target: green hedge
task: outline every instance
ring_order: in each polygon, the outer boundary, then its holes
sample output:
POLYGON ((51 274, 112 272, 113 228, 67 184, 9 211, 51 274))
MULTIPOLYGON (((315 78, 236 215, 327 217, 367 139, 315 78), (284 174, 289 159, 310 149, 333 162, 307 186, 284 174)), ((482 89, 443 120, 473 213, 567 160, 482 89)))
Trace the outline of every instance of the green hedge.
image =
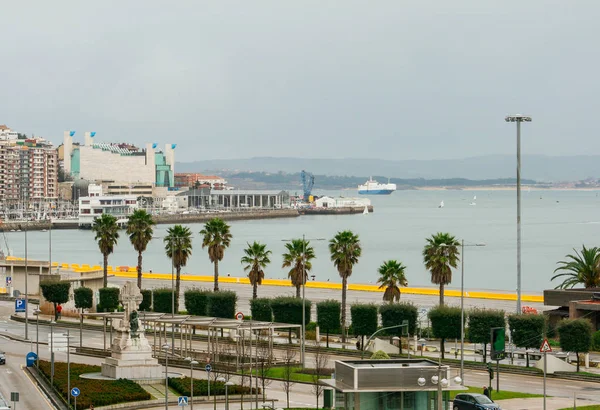
POLYGON ((74 295, 75 307, 79 309, 90 309, 93 305, 93 289, 85 287, 80 287, 74 290, 74 295))
POLYGON ((461 308, 444 306, 437 306, 429 311, 429 318, 431 322, 433 333, 436 338, 451 339, 460 339, 461 335, 461 308))
POLYGON ((273 322, 273 314, 271 306, 271 299, 267 298, 258 298, 252 299, 250 301, 251 314, 254 320, 260 321, 273 322))
POLYGON ((317 322, 320 328, 320 331, 327 334, 332 333, 340 333, 341 331, 340 327, 341 309, 341 305, 339 301, 335 300, 328 300, 317 303, 317 322))
MULTIPOLYGON (((191 396, 191 380, 188 376, 183 378, 169 378, 168 381, 169 386, 183 396, 191 396)), ((194 379, 194 397, 207 396, 208 394, 208 381, 204 378, 202 379, 194 379)), ((210 390, 211 388, 211 395, 225 395, 225 383, 211 380, 210 390)), ((250 388, 246 386, 234 385, 228 387, 228 394, 237 395, 241 394, 243 390, 245 395, 250 393, 250 388)), ((254 387, 251 392, 257 392, 254 387)))
POLYGON ((208 300, 209 296, 212 292, 208 290, 202 289, 189 289, 184 292, 184 301, 186 310, 190 315, 203 316, 211 316, 207 314, 208 300))
POLYGON ((119 304, 119 299, 120 289, 118 288, 106 287, 99 289, 100 302, 99 305, 99 311, 104 312, 113 312, 118 308, 119 304))
MULTIPOLYGON (((380 306, 378 311, 381 315, 382 327, 388 327, 397 325, 401 325, 404 320, 408 320, 408 333, 412 335, 416 334, 418 312, 417 307, 410 303, 404 303, 392 304, 388 303, 380 306)), ((403 326, 399 328, 391 329, 385 331, 385 335, 394 336, 401 336, 407 332, 403 326)))
MULTIPOLYGON (((130 380, 122 379, 111 381, 103 380, 101 383, 96 380, 79 378, 81 374, 92 373, 96 373, 101 371, 100 366, 70 363, 71 387, 75 386, 79 388, 81 393, 77 400, 77 410, 88 409, 92 404, 96 407, 105 406, 125 402, 149 400, 153 397, 143 389, 140 385, 130 380)), ((63 362, 55 362, 55 370, 53 387, 58 390, 66 401, 68 392, 67 373, 67 364, 63 362)), ((49 361, 39 360, 39 368, 42 373, 49 382, 51 365, 49 361)))
MULTIPOLYGON (((172 289, 168 288, 161 288, 153 290, 153 311, 161 313, 172 313, 172 308, 173 294, 172 289)), ((177 313, 177 307, 175 307, 175 313, 177 313)))
POLYGON ((237 294, 232 291, 218 291, 216 292, 212 292, 208 294, 208 299, 207 312, 208 316, 220 318, 235 318, 236 310, 237 294))
POLYGON ((592 350, 596 351, 600 351, 600 330, 597 331, 592 334, 592 350))
POLYGON ((490 341, 492 328, 506 328, 505 311, 499 310, 473 309, 468 314, 468 339, 473 343, 480 343, 484 344, 483 358, 485 362, 487 358, 486 346, 490 341))
POLYGON ((508 319, 512 342, 518 347, 527 349, 534 348, 539 348, 542 344, 545 325, 546 323, 544 316, 540 314, 513 314, 515 315, 510 315, 508 319))
POLYGON ((139 311, 151 311, 152 309, 152 290, 147 289, 143 289, 142 291, 141 289, 142 298, 143 298, 138 308, 139 311))
POLYGON ((369 336, 377 330, 378 324, 378 307, 374 304, 353 304, 350 310, 351 314, 352 328, 355 335, 369 336))
MULTIPOLYGON (((281 323, 288 323, 302 325, 302 299, 292 297, 282 296, 271 300, 271 305, 275 321, 281 323)), ((306 324, 310 323, 311 301, 305 299, 305 316, 306 324)))

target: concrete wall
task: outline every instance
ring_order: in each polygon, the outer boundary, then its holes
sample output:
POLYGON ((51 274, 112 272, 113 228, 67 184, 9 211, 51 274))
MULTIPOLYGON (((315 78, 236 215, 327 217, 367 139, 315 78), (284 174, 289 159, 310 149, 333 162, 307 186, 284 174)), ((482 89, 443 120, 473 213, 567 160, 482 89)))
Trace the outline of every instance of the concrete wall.
POLYGON ((556 289, 549 290, 544 290, 544 305, 549 306, 569 306, 569 302, 574 301, 588 300, 592 299, 594 293, 600 293, 600 290, 596 289, 597 290, 591 289, 590 290, 584 289, 570 289, 566 290, 556 289))
POLYGON ((121 155, 89 146, 80 146, 80 178, 91 180, 109 180, 122 181, 125 179, 129 182, 138 182, 155 183, 154 152, 146 152, 146 155, 134 156, 121 155), (147 157, 152 159, 147 164, 146 160, 147 157))

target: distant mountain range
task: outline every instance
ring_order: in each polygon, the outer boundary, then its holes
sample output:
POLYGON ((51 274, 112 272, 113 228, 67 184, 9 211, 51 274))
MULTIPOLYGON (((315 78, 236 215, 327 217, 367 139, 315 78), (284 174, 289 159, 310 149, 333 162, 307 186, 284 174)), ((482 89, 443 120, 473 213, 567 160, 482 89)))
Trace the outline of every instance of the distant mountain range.
MULTIPOLYGON (((391 178, 414 179, 412 178, 439 179, 464 178, 476 180, 514 178, 516 174, 516 157, 507 155, 492 155, 450 160, 389 160, 358 158, 338 159, 314 159, 287 157, 258 157, 241 159, 208 160, 176 163, 176 172, 239 172, 296 173, 304 169, 310 173, 334 176, 352 176, 379 175, 391 178)), ((574 181, 600 177, 600 156, 549 156, 527 155, 522 157, 522 178, 543 182, 574 181)))

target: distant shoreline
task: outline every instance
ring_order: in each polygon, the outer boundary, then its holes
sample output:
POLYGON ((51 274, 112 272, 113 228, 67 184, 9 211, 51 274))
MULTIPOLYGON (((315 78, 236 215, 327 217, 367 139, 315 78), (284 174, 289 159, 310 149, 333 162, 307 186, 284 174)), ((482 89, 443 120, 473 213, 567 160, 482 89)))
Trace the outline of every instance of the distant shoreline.
MULTIPOLYGON (((516 187, 510 186, 503 187, 489 186, 460 187, 445 187, 441 186, 439 187, 415 187, 416 190, 429 191, 516 191, 516 187)), ((600 187, 591 188, 557 187, 538 187, 522 186, 520 191, 529 191, 527 190, 536 191, 600 191, 600 187)))

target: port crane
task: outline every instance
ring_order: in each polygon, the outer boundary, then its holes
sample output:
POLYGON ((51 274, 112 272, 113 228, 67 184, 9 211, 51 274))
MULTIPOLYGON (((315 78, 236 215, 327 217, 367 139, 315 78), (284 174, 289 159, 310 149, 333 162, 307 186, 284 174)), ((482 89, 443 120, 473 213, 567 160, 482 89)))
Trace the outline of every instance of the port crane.
POLYGON ((302 169, 301 174, 300 173, 303 189, 304 201, 308 202, 314 185, 314 175, 311 173, 309 173, 302 169))

